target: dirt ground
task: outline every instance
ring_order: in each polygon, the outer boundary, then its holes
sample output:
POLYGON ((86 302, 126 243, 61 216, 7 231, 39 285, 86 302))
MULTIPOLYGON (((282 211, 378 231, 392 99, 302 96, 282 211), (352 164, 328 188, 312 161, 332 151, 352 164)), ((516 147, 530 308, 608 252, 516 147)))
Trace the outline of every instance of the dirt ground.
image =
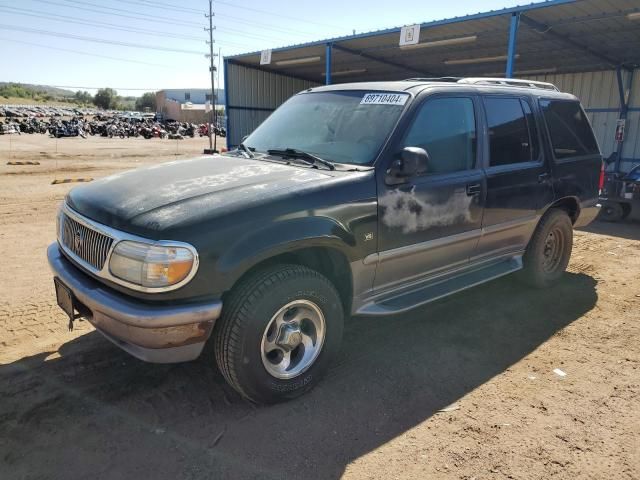
POLYGON ((102 176, 126 169, 200 153, 207 140, 63 139, 57 141, 41 136, 0 136, 0 329, 0 479, 107 479, 138 478, 173 479, 227 478, 466 479, 639 479, 640 467, 640 221, 636 218, 620 224, 595 223, 576 234, 571 267, 558 287, 543 292, 526 289, 510 276, 405 314, 386 318, 354 318, 349 322, 340 356, 318 388, 297 401, 270 407, 255 407, 241 400, 223 381, 210 355, 191 363, 171 366, 145 364, 118 350, 85 323, 68 333, 65 318, 55 304, 52 279, 45 258, 45 247, 54 240, 55 210, 73 184, 51 185, 53 179, 102 176), (9 160, 39 160, 37 166, 7 166, 9 160))

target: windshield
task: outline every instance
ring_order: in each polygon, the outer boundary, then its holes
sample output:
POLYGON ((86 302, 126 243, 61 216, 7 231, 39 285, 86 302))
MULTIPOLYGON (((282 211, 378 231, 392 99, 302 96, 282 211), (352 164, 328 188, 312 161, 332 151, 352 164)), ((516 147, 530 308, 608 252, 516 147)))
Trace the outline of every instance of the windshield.
POLYGON ((260 125, 243 143, 253 151, 264 153, 270 150, 295 149, 310 153, 327 160, 344 163, 367 164, 372 162, 395 125, 409 96, 409 94, 392 92, 332 91, 330 92, 308 93, 297 95, 288 100, 260 125))

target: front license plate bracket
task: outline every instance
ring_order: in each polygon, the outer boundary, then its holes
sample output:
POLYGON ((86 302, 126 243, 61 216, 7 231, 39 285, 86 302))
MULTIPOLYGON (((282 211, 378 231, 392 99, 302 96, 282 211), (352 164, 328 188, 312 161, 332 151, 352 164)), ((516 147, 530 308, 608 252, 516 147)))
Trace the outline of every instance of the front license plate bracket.
POLYGON ((68 327, 71 332, 73 329, 73 321, 80 317, 80 314, 76 313, 75 299, 72 291, 58 278, 54 276, 54 282, 58 306, 66 313, 69 318, 69 322, 68 327))

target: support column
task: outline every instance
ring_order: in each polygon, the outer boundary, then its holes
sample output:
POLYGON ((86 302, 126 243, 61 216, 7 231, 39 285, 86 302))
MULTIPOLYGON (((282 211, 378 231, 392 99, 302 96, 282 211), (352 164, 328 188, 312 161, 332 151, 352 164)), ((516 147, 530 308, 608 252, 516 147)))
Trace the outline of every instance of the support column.
MULTIPOLYGON (((626 120, 628 115, 629 103, 628 103, 631 97, 631 90, 633 83, 634 70, 633 69, 629 71, 628 80, 628 86, 629 96, 627 99, 623 78, 623 69, 619 65, 616 70, 618 89, 620 100, 619 119, 626 120)), ((624 139, 622 142, 618 142, 616 150, 616 158, 614 172, 620 172, 620 166, 622 159, 624 143, 624 139)))
POLYGON ((513 78, 515 67, 516 54, 517 38, 520 19, 520 12, 516 12, 512 14, 510 22, 509 36, 507 58, 506 75, 505 73, 506 78, 513 78))
POLYGON ((232 145, 230 141, 231 135, 230 129, 229 106, 228 72, 229 68, 229 60, 225 58, 223 62, 224 62, 223 78, 225 91, 225 124, 227 149, 230 149, 232 145))
POLYGON ((326 43, 326 49, 325 80, 325 85, 331 85, 332 58, 332 43, 326 43))

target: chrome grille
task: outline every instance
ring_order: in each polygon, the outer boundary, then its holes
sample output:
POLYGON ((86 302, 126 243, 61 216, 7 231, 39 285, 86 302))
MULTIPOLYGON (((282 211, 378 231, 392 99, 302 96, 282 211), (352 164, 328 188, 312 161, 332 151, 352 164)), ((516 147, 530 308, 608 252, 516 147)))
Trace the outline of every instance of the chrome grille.
POLYGON ((102 269, 107 259, 108 254, 113 242, 112 238, 82 224, 64 213, 61 213, 60 223, 59 240, 66 249, 78 257, 98 270, 102 269))

